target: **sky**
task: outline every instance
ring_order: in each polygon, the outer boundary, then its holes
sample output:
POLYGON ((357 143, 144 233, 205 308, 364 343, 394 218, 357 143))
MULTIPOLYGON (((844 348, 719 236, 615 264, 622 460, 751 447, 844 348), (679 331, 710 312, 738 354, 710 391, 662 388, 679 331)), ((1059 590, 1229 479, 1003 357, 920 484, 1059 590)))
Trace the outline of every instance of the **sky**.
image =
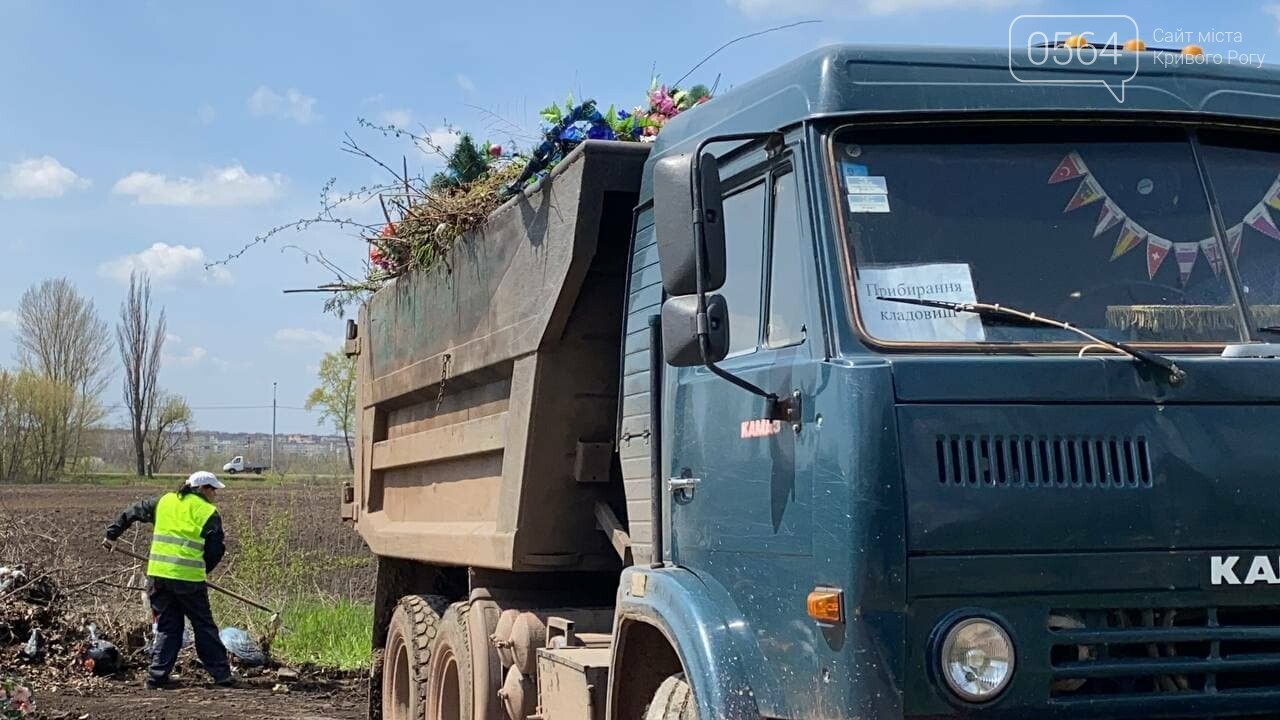
MULTIPOLYGON (((46 278, 66 277, 95 303, 100 314, 114 326, 131 269, 148 270, 169 320, 160 385, 189 399, 201 430, 270 431, 272 383, 278 383, 280 432, 319 432, 317 418, 301 410, 323 354, 339 347, 344 321, 322 310, 322 295, 283 293, 332 280, 294 245, 359 273, 366 246, 350 233, 329 227, 282 234, 228 264, 206 268, 272 227, 316 213, 320 190, 330 178, 347 190, 382 181, 378 167, 340 151, 345 132, 378 155, 430 173, 440 161, 357 125, 359 118, 413 128, 449 146, 452 127, 507 146, 537 132, 537 109, 571 94, 625 107, 640 103, 653 75, 673 83, 723 43, 745 34, 804 20, 818 20, 733 44, 703 64, 687 79, 726 90, 818 46, 835 42, 1007 46, 1010 22, 1021 13, 1126 13, 1134 18, 1148 43, 1168 45, 1172 31, 1239 33, 1205 50, 1242 49, 1280 63, 1280 3, 966 0, 654 0, 645 3, 519 2, 134 2, 92 3, 0 0, 0 367, 15 364, 14 311, 25 288, 46 278)), ((117 373, 103 401, 118 407, 121 380, 117 373)), ((351 212, 372 218, 378 211, 366 205, 351 212)))

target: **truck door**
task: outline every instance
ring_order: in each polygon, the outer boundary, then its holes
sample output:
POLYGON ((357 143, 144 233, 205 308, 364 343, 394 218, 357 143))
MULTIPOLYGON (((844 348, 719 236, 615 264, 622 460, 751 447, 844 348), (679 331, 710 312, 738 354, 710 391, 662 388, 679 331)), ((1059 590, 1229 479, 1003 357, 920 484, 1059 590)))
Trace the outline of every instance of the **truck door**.
MULTIPOLYGON (((698 367, 667 370, 665 435, 669 490, 670 554, 676 564, 715 576, 725 585, 744 582, 754 586, 742 594, 768 605, 770 594, 783 588, 761 584, 762 563, 776 563, 780 572, 811 552, 812 451, 816 444, 786 423, 768 421, 765 401, 698 367)), ((730 317, 730 354, 720 366, 769 391, 788 397, 795 389, 812 396, 821 342, 816 283, 805 193, 795 155, 787 154, 734 176, 726 175, 724 207, 728 264, 726 284, 719 292, 727 299, 730 317)))

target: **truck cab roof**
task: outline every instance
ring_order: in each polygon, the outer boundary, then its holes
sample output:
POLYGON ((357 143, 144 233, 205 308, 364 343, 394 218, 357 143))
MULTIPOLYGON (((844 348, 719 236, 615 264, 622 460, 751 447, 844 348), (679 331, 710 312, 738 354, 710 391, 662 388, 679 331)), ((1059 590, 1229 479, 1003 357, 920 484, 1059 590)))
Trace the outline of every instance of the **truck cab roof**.
MULTIPOLYGON (((998 115, 1036 113, 1108 115, 1163 114, 1215 115, 1266 121, 1280 118, 1280 67, 1190 61, 1174 51, 1146 51, 1122 55, 1138 57, 1137 74, 1130 80, 1134 68, 1126 61, 1114 67, 1109 59, 1088 65, 1075 59, 1060 66, 1050 62, 1018 75, 1038 82, 1019 82, 1010 71, 1010 57, 1007 48, 956 48, 836 44, 816 49, 669 121, 656 141, 650 164, 670 152, 688 152, 704 137, 728 133, 771 131, 825 117, 891 115, 936 116, 983 113, 998 115), (1122 103, 1102 83, 1119 91, 1123 81, 1122 103)), ((646 172, 642 199, 652 198, 651 174, 646 172)), ((1069 57, 1066 49, 1043 50, 1069 57)))

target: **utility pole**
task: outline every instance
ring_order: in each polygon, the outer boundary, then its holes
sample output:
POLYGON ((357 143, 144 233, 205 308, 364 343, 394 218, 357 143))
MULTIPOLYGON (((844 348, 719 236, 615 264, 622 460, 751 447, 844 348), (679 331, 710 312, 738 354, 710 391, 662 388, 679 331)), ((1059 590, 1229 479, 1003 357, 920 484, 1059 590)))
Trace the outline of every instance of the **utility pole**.
POLYGON ((272 430, 270 450, 270 459, 269 464, 272 469, 276 470, 275 454, 276 440, 276 430, 277 426, 276 422, 277 408, 277 382, 273 381, 272 419, 272 430))

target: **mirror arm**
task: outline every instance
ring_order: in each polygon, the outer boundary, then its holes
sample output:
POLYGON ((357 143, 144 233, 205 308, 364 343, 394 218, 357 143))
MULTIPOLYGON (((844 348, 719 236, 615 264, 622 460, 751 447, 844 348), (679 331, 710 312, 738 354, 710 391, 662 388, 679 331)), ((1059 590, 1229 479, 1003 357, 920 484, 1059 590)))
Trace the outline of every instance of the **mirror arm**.
POLYGON ((703 148, 711 143, 753 140, 765 138, 776 143, 782 139, 780 132, 764 132, 729 134, 705 138, 696 146, 690 166, 692 177, 695 254, 695 275, 697 299, 696 332, 704 366, 717 376, 746 391, 767 399, 767 420, 786 420, 791 416, 786 402, 781 402, 777 394, 768 392, 754 384, 723 369, 710 359, 710 323, 707 311, 705 281, 706 252, 703 221, 705 212, 703 204, 700 164, 703 148))

